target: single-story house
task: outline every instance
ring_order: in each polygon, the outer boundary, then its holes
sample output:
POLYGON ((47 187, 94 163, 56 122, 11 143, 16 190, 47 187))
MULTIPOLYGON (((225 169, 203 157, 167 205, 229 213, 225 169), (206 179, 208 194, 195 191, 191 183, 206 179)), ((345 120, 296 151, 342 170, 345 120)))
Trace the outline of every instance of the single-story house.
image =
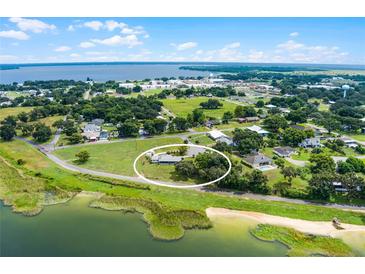
POLYGON ((209 120, 205 122, 205 126, 210 128, 214 126, 215 125, 219 125, 220 123, 220 121, 218 120, 209 120))
POLYGON ((244 160, 247 164, 256 169, 263 170, 267 170, 274 169, 275 167, 273 164, 273 160, 263 154, 259 153, 255 154, 249 155, 244 158, 244 160))
POLYGON ((256 116, 254 117, 248 117, 242 118, 238 118, 238 122, 241 123, 255 122, 260 120, 260 118, 256 116))
POLYGON ((101 127, 97 125, 92 123, 87 123, 83 129, 82 137, 83 135, 87 140, 91 141, 95 141, 99 139, 100 137, 101 127))
POLYGON ((226 143, 228 145, 233 145, 233 141, 230 137, 226 136, 222 136, 218 138, 214 141, 219 142, 226 143))
POLYGON ((322 146, 320 142, 320 138, 316 137, 312 138, 307 138, 302 142, 298 145, 301 147, 306 148, 317 148, 322 146))
POLYGON ((251 131, 255 132, 261 135, 262 136, 267 136, 269 133, 270 132, 263 129, 259 126, 255 125, 245 128, 251 131))
POLYGON ((104 121, 103 119, 94 119, 90 122, 93 124, 97 125, 98 126, 103 126, 101 125, 105 122, 104 121))
POLYGON ((295 154, 295 149, 291 147, 287 146, 283 146, 285 147, 275 147, 273 150, 273 152, 277 155, 281 157, 289 157, 294 154, 295 154))
POLYGON ((265 106, 265 107, 271 109, 271 108, 275 108, 278 107, 272 104, 268 104, 266 105, 265 106))
POLYGON ((352 148, 356 148, 359 144, 354 140, 350 138, 346 137, 341 137, 343 138, 338 138, 343 141, 347 147, 352 148))
POLYGON ((292 128, 303 131, 306 130, 306 127, 299 125, 289 125, 290 128, 292 128))
POLYGON ((226 135, 222 132, 218 130, 211 130, 213 131, 209 131, 207 134, 211 139, 215 140, 222 137, 227 137, 227 135, 226 135))
POLYGON ((166 153, 163 153, 159 154, 155 154, 151 156, 151 162, 157 164, 175 164, 181 161, 185 157, 171 155, 166 153))

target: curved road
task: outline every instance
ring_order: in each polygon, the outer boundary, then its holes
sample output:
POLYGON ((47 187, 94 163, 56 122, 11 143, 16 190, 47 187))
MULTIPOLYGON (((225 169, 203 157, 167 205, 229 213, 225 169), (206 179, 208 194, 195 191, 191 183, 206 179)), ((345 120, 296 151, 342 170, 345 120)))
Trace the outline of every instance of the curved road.
MULTIPOLYGON (((51 160, 58 165, 68 170, 75 172, 97 176, 129 181, 141 183, 146 184, 151 184, 139 177, 135 177, 111 173, 107 172, 97 171, 84 168, 70 164, 51 153, 54 149, 54 146, 49 144, 43 146, 21 137, 17 137, 15 138, 24 141, 28 143, 36 148, 44 154, 51 160)), ((335 204, 321 203, 316 203, 309 201, 288 198, 276 196, 255 194, 251 193, 242 193, 234 191, 228 190, 220 190, 216 191, 201 187, 202 188, 191 188, 194 190, 198 191, 215 193, 226 196, 235 196, 244 197, 250 199, 270 201, 289 202, 287 203, 302 204, 315 205, 347 210, 357 210, 365 213, 365 206, 355 206, 335 204)), ((182 184, 166 182, 158 182, 166 185, 177 186, 182 185, 182 184)), ((180 137, 184 136, 186 139, 186 135, 180 134, 182 135, 175 135, 170 137, 180 137)), ((57 131, 57 132, 54 138, 58 138, 61 131, 57 131)), ((125 141, 124 139, 119 141, 125 141)))

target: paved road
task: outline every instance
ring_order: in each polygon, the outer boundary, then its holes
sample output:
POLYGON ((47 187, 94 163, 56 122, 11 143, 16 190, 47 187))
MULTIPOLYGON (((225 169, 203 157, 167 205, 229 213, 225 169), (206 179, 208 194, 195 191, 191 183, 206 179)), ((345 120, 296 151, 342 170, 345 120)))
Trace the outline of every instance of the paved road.
MULTIPOLYGON (((216 193, 216 194, 220 195, 236 197, 240 197, 257 200, 274 201, 285 202, 297 204, 303 204, 318 205, 327 207, 334 208, 349 210, 359 210, 365 213, 365 206, 361 207, 357 206, 339 205, 337 204, 315 203, 308 201, 275 196, 255 194, 251 193, 243 193, 232 191, 227 190, 215 191, 205 188, 194 188, 195 191, 216 193)), ((128 176, 99 171, 92 170, 73 165, 59 158, 53 154, 45 148, 29 140, 20 137, 16 137, 17 139, 22 140, 30 144, 38 149, 43 153, 51 160, 58 165, 68 170, 75 172, 97 176, 105 177, 109 178, 141 183, 146 184, 151 184, 141 178, 137 177, 128 176)), ((177 183, 158 182, 173 186, 177 186, 182 185, 177 183)))

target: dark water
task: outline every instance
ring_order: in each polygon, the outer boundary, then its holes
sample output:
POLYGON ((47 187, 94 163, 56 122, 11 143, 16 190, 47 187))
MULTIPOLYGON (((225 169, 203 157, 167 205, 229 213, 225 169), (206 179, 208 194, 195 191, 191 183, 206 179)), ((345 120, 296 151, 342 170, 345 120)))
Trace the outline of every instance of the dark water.
POLYGON ((21 215, 12 213, 9 207, 0 207, 0 256, 7 256, 285 256, 287 249, 279 243, 268 243, 257 240, 249 233, 249 229, 255 226, 254 222, 235 219, 220 219, 214 220, 214 227, 209 230, 195 230, 187 231, 185 235, 181 240, 169 242, 156 240, 152 238, 147 229, 147 225, 143 222, 139 214, 125 214, 86 207, 91 198, 80 197, 74 199, 69 203, 46 207, 40 215, 33 217, 25 217, 21 215))
POLYGON ((75 80, 82 80, 84 81, 89 77, 95 81, 120 80, 142 80, 148 78, 152 79, 162 77, 195 76, 193 77, 209 75, 209 72, 205 72, 184 70, 179 70, 180 64, 114 64, 96 65, 91 64, 89 65, 63 65, 57 66, 53 65, 29 66, 22 66, 18 69, 4 70, 0 70, 0 83, 5 84, 16 82, 21 83, 27 80, 56 80, 60 79, 75 80))

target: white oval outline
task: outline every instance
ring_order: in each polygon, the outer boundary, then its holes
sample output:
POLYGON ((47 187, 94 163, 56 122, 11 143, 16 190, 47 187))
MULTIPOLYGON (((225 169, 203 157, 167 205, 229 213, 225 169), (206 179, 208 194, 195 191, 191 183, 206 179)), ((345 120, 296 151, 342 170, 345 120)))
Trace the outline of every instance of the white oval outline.
POLYGON ((232 164, 229 158, 223 153, 215 149, 208 147, 199 145, 191 144, 168 144, 170 145, 165 145, 152 148, 143 152, 139 155, 138 155, 134 161, 133 165, 134 171, 140 178, 152 184, 156 185, 169 187, 176 188, 197 188, 208 185, 213 184, 225 178, 230 172, 232 168, 232 164), (228 162, 229 166, 227 172, 223 175, 215 180, 200 184, 194 185, 170 185, 162 183, 157 182, 153 180, 148 179, 139 173, 136 166, 139 159, 147 153, 156 150, 171 147, 181 147, 183 146, 187 146, 203 148, 217 153, 224 157, 228 162))

